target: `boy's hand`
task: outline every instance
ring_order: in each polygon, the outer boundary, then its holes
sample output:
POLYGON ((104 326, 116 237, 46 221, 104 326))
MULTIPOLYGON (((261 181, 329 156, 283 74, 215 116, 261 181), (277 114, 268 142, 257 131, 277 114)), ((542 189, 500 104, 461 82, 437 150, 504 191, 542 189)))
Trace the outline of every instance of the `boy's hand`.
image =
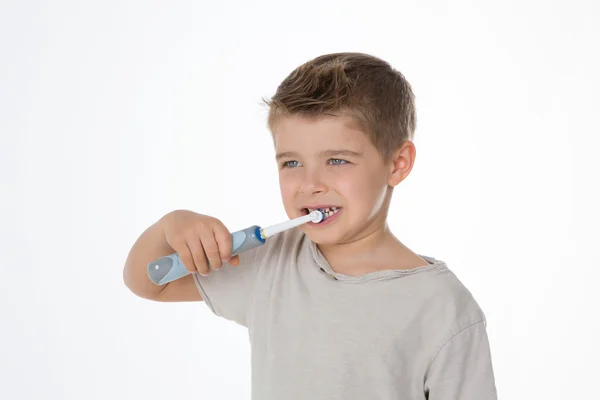
POLYGON ((235 266, 239 265, 239 256, 231 257, 232 247, 231 233, 219 219, 186 210, 177 210, 163 216, 165 240, 179 255, 186 269, 192 273, 198 273, 204 276, 209 275, 211 268, 219 270, 225 260, 235 266))

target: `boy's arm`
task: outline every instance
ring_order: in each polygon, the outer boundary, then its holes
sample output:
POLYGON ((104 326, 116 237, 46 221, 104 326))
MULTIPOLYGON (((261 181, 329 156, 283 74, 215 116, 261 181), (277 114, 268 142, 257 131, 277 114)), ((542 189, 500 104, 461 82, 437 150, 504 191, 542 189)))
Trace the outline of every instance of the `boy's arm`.
POLYGON ((125 285, 135 294, 140 297, 156 301, 167 302, 203 301, 196 287, 193 279, 193 275, 189 275, 163 285, 156 285, 149 278, 147 274, 147 266, 151 261, 175 252, 167 242, 165 237, 164 228, 164 217, 144 231, 134 244, 128 255, 123 272, 123 277, 125 285))
POLYGON ((425 381, 425 392, 428 400, 497 400, 497 394, 489 344, 486 329, 485 321, 480 321, 464 329, 451 338, 438 353, 428 371, 425 381))

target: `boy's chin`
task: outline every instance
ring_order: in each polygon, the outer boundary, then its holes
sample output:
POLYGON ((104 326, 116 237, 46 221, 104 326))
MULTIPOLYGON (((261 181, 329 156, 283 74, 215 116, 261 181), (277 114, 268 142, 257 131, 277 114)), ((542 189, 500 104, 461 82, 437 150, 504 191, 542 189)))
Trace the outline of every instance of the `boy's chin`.
POLYGON ((340 243, 340 238, 336 235, 331 232, 321 232, 313 230, 309 228, 301 227, 301 229, 307 236, 311 241, 318 245, 334 245, 340 243))

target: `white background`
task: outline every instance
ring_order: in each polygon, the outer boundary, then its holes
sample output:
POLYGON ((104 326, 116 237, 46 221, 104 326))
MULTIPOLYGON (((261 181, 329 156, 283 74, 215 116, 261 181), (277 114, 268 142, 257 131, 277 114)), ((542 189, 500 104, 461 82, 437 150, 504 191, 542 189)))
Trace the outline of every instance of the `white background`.
POLYGON ((186 208, 220 217, 231 230, 280 222, 286 218, 279 196, 274 155, 260 98, 272 95, 280 81, 299 64, 323 53, 356 50, 383 57, 404 73, 414 88, 418 105, 417 160, 411 176, 396 191, 389 223, 398 237, 414 251, 445 260, 474 295, 486 313, 499 395, 504 399, 569 399, 594 397, 600 351, 598 270, 599 212, 598 111, 600 107, 599 6, 597 1, 424 1, 346 2, 207 2, 193 1, 33 2, 3 1, 0 7, 0 151, 1 158, 0 397, 8 399, 248 399, 250 391, 250 352, 246 330, 212 315, 204 304, 160 304, 136 298, 122 283, 122 268, 130 247, 142 231, 171 209, 186 208))

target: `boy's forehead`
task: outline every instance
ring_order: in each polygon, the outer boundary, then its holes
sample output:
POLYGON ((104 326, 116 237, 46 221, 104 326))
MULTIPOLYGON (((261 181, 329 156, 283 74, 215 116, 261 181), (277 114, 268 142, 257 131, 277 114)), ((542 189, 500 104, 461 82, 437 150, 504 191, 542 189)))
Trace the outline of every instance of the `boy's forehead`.
POLYGON ((286 151, 295 151, 339 147, 353 147, 357 150, 363 147, 367 139, 364 133, 354 121, 347 117, 328 117, 310 118, 298 116, 293 116, 289 117, 283 117, 278 121, 274 128, 273 134, 275 146, 277 150, 286 151))

